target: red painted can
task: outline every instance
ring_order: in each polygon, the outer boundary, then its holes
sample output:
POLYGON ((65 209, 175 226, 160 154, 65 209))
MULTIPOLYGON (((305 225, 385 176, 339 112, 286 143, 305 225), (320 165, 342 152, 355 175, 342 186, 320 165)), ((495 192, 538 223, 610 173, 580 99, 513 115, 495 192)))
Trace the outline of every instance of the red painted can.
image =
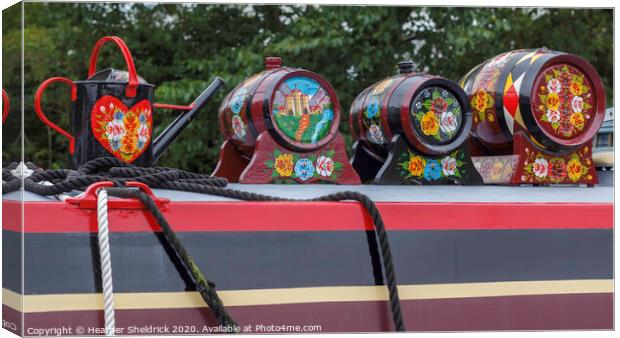
POLYGON ((577 148, 593 138, 603 121, 605 112, 605 91, 599 75, 587 61, 576 55, 540 48, 542 49, 517 50, 504 53, 490 59, 474 68, 461 79, 460 83, 469 97, 474 118, 472 136, 479 141, 483 147, 494 153, 511 153, 514 132, 524 131, 534 143, 554 152, 577 148))
POLYGON ((361 142, 367 150, 383 158, 387 153, 387 147, 392 137, 397 134, 402 134, 410 146, 427 155, 436 155, 447 154, 461 145, 468 136, 472 122, 468 100, 463 90, 453 81, 438 76, 413 72, 413 61, 399 62, 399 73, 374 84, 359 94, 352 104, 349 117, 350 128, 355 138, 361 142))
POLYGON ((220 130, 223 136, 234 144, 241 153, 248 156, 253 153, 256 139, 261 132, 267 130, 278 143, 294 151, 302 152, 315 150, 330 142, 334 137, 338 129, 340 116, 340 103, 332 86, 323 76, 307 70, 282 66, 280 57, 266 57, 265 62, 265 70, 245 80, 236 87, 225 97, 220 106, 218 115, 220 130))

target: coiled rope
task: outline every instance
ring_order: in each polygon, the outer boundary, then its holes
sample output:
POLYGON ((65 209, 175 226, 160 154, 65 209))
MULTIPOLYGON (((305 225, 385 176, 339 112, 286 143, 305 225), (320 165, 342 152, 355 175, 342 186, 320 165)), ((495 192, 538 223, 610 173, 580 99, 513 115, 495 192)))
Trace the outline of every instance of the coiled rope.
POLYGON ((2 193, 8 193, 14 191, 19 190, 21 186, 21 180, 19 176, 14 175, 11 171, 16 169, 19 164, 16 162, 14 162, 2 170, 2 193))
MULTIPOLYGON (((102 157, 90 161, 82 165, 76 170, 64 169, 42 170, 31 163, 26 163, 26 166, 35 172, 24 179, 24 189, 39 195, 46 196, 68 193, 77 190, 83 190, 93 183, 104 181, 110 181, 119 187, 123 187, 125 182, 134 181, 146 184, 152 188, 179 190, 177 185, 182 183, 194 186, 215 186, 224 187, 227 183, 227 179, 194 173, 178 169, 163 167, 142 168, 124 162, 114 157, 102 157), (39 184, 46 181, 46 184, 39 184)), ((12 167, 3 169, 3 194, 20 189, 20 179, 11 174, 12 167)))
MULTIPOLYGON (((40 195, 55 195, 83 189, 94 183, 102 181, 112 181, 117 188, 124 187, 124 182, 135 181, 147 184, 150 188, 155 188, 193 192, 249 201, 289 201, 293 202, 308 201, 357 201, 364 207, 372 218, 375 232, 379 243, 380 255, 385 274, 395 331, 405 331, 392 256, 389 241, 383 220, 374 202, 367 196, 358 192, 350 191, 339 192, 311 199, 290 199, 226 188, 226 179, 166 167, 144 168, 134 166, 112 157, 105 157, 89 161, 76 170, 60 169, 43 171, 30 164, 26 165, 35 171, 31 176, 24 178, 24 189, 40 195)), ((146 194, 134 189, 124 188, 123 189, 107 188, 111 195, 138 198, 155 218, 160 225, 168 242, 182 261, 185 269, 192 277, 197 289, 205 301, 212 309, 221 325, 227 326, 234 322, 224 307, 212 283, 208 282, 182 245, 152 199, 146 194)), ((3 169, 3 193, 9 192, 5 189, 5 183, 9 189, 15 186, 11 179, 5 179, 7 169, 3 169)))
POLYGON ((115 313, 113 293, 113 283, 111 262, 109 238, 108 219, 108 195, 106 189, 100 188, 97 192, 97 208, 98 230, 99 255, 100 257, 101 273, 102 287, 104 299, 104 314, 105 336, 115 336, 115 313))

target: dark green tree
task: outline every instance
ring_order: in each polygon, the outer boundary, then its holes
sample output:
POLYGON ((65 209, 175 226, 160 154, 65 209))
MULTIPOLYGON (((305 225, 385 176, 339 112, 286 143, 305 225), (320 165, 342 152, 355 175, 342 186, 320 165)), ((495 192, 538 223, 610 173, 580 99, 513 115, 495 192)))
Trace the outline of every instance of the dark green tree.
MULTIPOLYGON (((119 35, 126 41, 134 57, 138 73, 156 86, 155 98, 158 102, 185 104, 194 99, 216 74, 223 77, 228 84, 172 146, 158 164, 205 172, 213 170, 222 139, 217 126, 217 107, 225 94, 244 79, 262 70, 264 55, 280 55, 287 65, 307 68, 323 74, 335 86, 342 108, 341 128, 347 142, 351 142, 346 119, 350 103, 364 88, 394 73, 396 62, 411 58, 419 69, 457 80, 475 65, 494 55, 516 48, 545 47, 578 54, 590 61, 601 74, 608 93, 608 105, 612 106, 613 44, 613 11, 597 9, 426 8, 422 7, 247 5, 97 3, 93 4, 42 3, 26 2, 24 11, 25 158, 45 167, 68 167, 67 141, 41 123, 35 115, 32 102, 36 90, 41 82, 50 76, 63 76, 77 80, 86 78, 89 55, 94 42, 104 35, 119 35)), ((21 92, 21 57, 20 4, 3 11, 3 86, 15 98, 21 92)), ((51 88, 44 98, 46 113, 63 128, 69 126, 69 106, 68 89, 59 85, 51 88)), ((5 127, 3 161, 19 158, 18 133, 5 127)), ((103 47, 98 67, 126 68, 119 52, 113 47, 103 47)), ((155 133, 160 132, 178 113, 173 111, 157 111, 155 133)), ((18 121, 19 106, 14 105, 7 125, 18 121)))

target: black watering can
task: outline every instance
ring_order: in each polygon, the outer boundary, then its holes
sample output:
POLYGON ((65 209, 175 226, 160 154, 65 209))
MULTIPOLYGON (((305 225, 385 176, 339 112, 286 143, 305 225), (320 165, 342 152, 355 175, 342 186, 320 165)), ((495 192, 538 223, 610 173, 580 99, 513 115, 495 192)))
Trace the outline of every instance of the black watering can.
POLYGON ((201 109, 223 84, 223 80, 218 77, 202 92, 194 102, 187 106, 183 106, 154 103, 154 86, 137 75, 134 63, 128 47, 121 38, 114 36, 106 36, 96 43, 91 54, 88 79, 83 81, 75 81, 62 77, 53 77, 43 82, 36 92, 34 104, 37 115, 44 123, 69 139, 69 150, 73 167, 77 167, 90 160, 104 156, 114 156, 126 162, 141 166, 149 166, 158 160, 171 143, 198 113, 201 109), (63 82, 71 87, 71 99, 72 103, 71 126, 72 134, 66 131, 47 119, 41 108, 41 97, 46 88, 53 82, 63 82), (126 61, 127 71, 113 69, 95 70, 100 47, 107 42, 114 42, 120 49, 126 61), (153 108, 171 109, 184 111, 152 142, 153 116, 153 108))

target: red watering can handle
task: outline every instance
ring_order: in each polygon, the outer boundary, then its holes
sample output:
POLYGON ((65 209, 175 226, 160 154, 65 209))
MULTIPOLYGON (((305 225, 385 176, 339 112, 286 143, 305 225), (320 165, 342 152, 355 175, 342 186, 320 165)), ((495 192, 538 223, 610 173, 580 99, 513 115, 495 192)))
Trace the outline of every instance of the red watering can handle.
POLYGON ((8 116, 10 107, 10 104, 8 95, 4 89, 2 89, 3 109, 2 119, 2 123, 4 123, 8 116))
POLYGON ((77 87, 73 81, 67 78, 61 77, 53 77, 48 79, 41 84, 36 93, 34 101, 35 111, 37 115, 44 123, 58 132, 69 140, 69 150, 70 154, 73 154, 75 149, 75 138, 65 130, 59 127, 48 119, 43 112, 41 108, 41 100, 43 93, 47 87, 49 85, 54 82, 63 82, 71 87, 71 101, 75 101, 77 98, 77 87))
POLYGON ((96 73, 97 60, 99 51, 103 44, 109 41, 115 42, 120 49, 124 57, 129 75, 128 85, 126 89, 126 96, 130 98, 135 96, 138 85, 138 78, 132 56, 127 46, 123 40, 116 36, 106 36, 98 40, 93 49, 91 55, 90 60, 88 77, 90 77, 96 73))

